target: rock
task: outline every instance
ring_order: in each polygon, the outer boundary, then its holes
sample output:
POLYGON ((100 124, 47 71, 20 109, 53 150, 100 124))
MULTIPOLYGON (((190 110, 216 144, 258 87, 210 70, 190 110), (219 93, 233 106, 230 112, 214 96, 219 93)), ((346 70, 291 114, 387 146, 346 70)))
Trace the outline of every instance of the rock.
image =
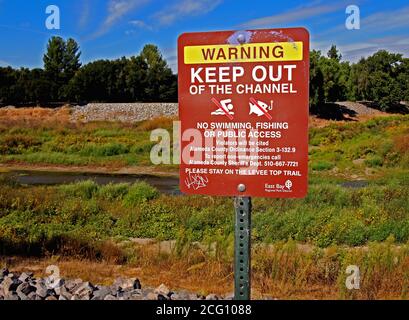
POLYGON ((47 279, 47 281, 45 281, 45 284, 48 289, 54 289, 59 288, 64 285, 65 282, 64 279, 47 279))
POLYGON ((158 300, 158 294, 157 294, 153 292, 149 292, 146 296, 146 300, 158 300))
POLYGON ((131 295, 131 292, 129 291, 125 291, 127 292, 118 292, 117 297, 121 299, 119 300, 126 300, 130 299, 131 295))
POLYGON ((117 278, 114 283, 113 286, 118 290, 122 289, 123 291, 134 289, 141 289, 141 285, 139 279, 134 278, 128 279, 117 278))
POLYGON ((4 300, 12 301, 16 301, 20 299, 19 298, 17 294, 10 292, 9 294, 5 295, 4 300))
POLYGON ((21 293, 17 293, 17 295, 20 301, 21 300, 29 300, 29 299, 26 294, 25 296, 24 294, 20 292, 21 293))
POLYGON ((135 122, 154 118, 160 116, 172 116, 178 114, 178 103, 90 103, 83 106, 74 106, 71 115, 71 121, 79 121, 83 122, 96 121, 112 121, 135 122))
POLYGON ((46 287, 43 283, 39 282, 35 284, 36 294, 41 298, 45 298, 47 295, 48 291, 46 287))
POLYGON ((228 294, 227 294, 224 299, 227 300, 233 300, 234 298, 234 293, 232 292, 228 294))
POLYGON ((110 294, 114 296, 116 296, 118 292, 119 290, 120 292, 120 288, 116 287, 118 286, 113 285, 107 288, 110 290, 110 294))
POLYGON ((28 273, 23 272, 18 279, 20 280, 18 281, 24 282, 28 281, 30 279, 30 275, 26 274, 28 273))
POLYGON ((2 268, 0 272, 0 277, 4 278, 9 274, 9 270, 6 268, 2 268))
POLYGON ((141 289, 142 287, 141 288, 141 284, 139 280, 140 279, 135 279, 134 283, 133 284, 133 289, 141 289))
POLYGON ((32 286, 28 283, 26 282, 24 282, 18 286, 16 290, 17 295, 18 295, 21 300, 26 300, 30 299, 26 296, 29 294, 36 291, 36 288, 32 286))
POLYGON ((13 280, 12 279, 7 277, 3 280, 1 286, 2 284, 2 292, 3 290, 2 294, 5 296, 7 296, 9 294, 11 285, 13 284, 13 280))
POLYGON ((71 299, 73 295, 67 290, 65 286, 62 286, 59 291, 59 298, 63 298, 63 300, 71 300, 71 299))
POLYGON ((74 295, 78 295, 81 298, 85 296, 89 296, 93 293, 94 289, 91 283, 87 282, 83 282, 78 288, 75 288, 75 290, 73 292, 74 295))
POLYGON ((140 289, 136 289, 131 292, 131 296, 130 299, 135 300, 139 300, 143 298, 142 290, 140 289))
POLYGON ((70 280, 65 282, 65 284, 64 284, 68 291, 72 292, 76 290, 81 286, 82 286, 84 282, 83 281, 82 279, 76 279, 74 280, 70 280))
MULTIPOLYGON (((184 290, 180 290, 176 292, 171 291, 164 283, 156 288, 146 287, 142 288, 140 281, 135 278, 126 279, 117 278, 112 286, 93 285, 80 279, 66 281, 62 279, 50 286, 48 282, 49 278, 34 278, 32 273, 11 273, 3 268, 0 272, 0 300, 102 300, 196 300, 200 299, 213 300, 219 300, 223 298, 214 294, 204 296, 195 294, 184 290)), ((233 293, 225 297, 227 299, 233 299, 233 293)))
POLYGON ((20 291, 26 295, 30 294, 31 292, 35 292, 36 290, 36 288, 30 284, 26 282, 24 282, 18 286, 17 291, 18 292, 20 291))
POLYGON ((31 300, 36 300, 37 296, 38 297, 35 291, 31 292, 27 295, 27 297, 30 301, 31 300))
MULTIPOLYGON (((189 300, 190 298, 191 293, 185 290, 181 290, 176 293, 172 293, 171 295, 171 299, 174 300, 189 300)), ((196 295, 195 297, 195 301, 197 299, 196 295)))
POLYGON ((8 277, 3 280, 2 285, 5 297, 6 296, 11 292, 15 292, 17 288, 21 283, 20 281, 11 277, 8 277))
POLYGON ((167 295, 171 292, 170 291, 164 284, 161 284, 160 286, 156 288, 154 292, 159 295, 160 294, 164 296, 169 296, 167 295))
POLYGON ((172 293, 170 297, 170 300, 183 300, 180 295, 176 293, 172 293))
POLYGON ((198 300, 198 295, 196 294, 191 294, 189 295, 187 300, 198 300))
POLYGON ((47 289, 47 296, 56 296, 56 294, 54 290, 52 289, 47 289))
POLYGON ((70 291, 74 289, 77 285, 78 287, 78 283, 77 283, 73 280, 67 280, 65 284, 66 289, 70 291))
POLYGON ((105 297, 110 294, 111 290, 109 288, 105 287, 100 287, 99 289, 93 292, 93 296, 92 300, 104 300, 105 297))

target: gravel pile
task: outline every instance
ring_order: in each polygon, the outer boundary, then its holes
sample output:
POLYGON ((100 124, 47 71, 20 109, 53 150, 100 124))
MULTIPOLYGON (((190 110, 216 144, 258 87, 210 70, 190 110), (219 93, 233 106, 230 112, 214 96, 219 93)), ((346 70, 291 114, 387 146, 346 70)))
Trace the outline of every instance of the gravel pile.
POLYGON ((72 121, 80 121, 84 122, 97 121, 111 121, 134 122, 150 119, 160 116, 174 116, 178 114, 178 103, 91 103, 83 106, 74 106, 71 118, 72 121))
MULTIPOLYGON (((48 278, 34 278, 32 273, 12 273, 5 269, 0 270, 0 300, 206 300, 219 300, 223 298, 212 293, 206 297, 185 291, 173 292, 163 284, 156 288, 142 288, 140 281, 136 278, 130 279, 125 279, 119 278, 110 286, 106 286, 94 285, 81 279, 71 280, 60 279, 57 281, 52 281, 48 278)), ((230 300, 234 297, 231 295, 224 298, 230 300)))
POLYGON ((362 103, 356 102, 345 101, 343 102, 335 102, 335 104, 342 106, 350 110, 351 111, 356 113, 356 115, 374 115, 383 113, 381 111, 376 109, 369 106, 370 105, 369 101, 367 104, 369 105, 366 105, 362 103))

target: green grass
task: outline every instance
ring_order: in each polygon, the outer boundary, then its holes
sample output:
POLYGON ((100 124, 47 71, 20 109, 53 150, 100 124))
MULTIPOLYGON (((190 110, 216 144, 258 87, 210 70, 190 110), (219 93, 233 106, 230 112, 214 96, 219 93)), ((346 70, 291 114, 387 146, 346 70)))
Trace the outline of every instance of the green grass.
MULTIPOLYGON (((392 235, 398 243, 409 241, 409 115, 377 118, 361 123, 334 124, 323 128, 314 128, 310 130, 310 171, 309 193, 305 199, 254 199, 254 241, 266 243, 291 239, 324 247, 335 245, 361 245, 374 241, 383 241, 392 235), (369 186, 361 189, 345 189, 338 183, 353 173, 363 173, 369 167, 378 171, 377 178, 368 178, 369 186), (341 176, 333 175, 339 171, 341 176)), ((28 241, 32 243, 40 243, 58 237, 99 239, 137 237, 152 237, 162 239, 188 239, 192 241, 205 241, 209 239, 229 239, 233 230, 233 214, 231 198, 190 196, 178 197, 161 195, 146 183, 99 186, 89 181, 76 184, 53 187, 19 187, 2 180, 0 194, 0 238, 5 241, 28 241)), ((16 160, 32 163, 79 165, 150 165, 149 152, 152 144, 149 140, 149 130, 158 125, 170 129, 171 122, 162 118, 161 121, 127 125, 116 123, 96 123, 58 127, 0 125, 0 162, 16 160)))
MULTIPOLYGON (((190 241, 211 241, 215 239, 226 239, 232 236, 233 228, 233 208, 232 199, 223 197, 175 196, 160 195, 157 190, 142 181, 132 185, 123 183, 100 186, 91 181, 87 181, 74 184, 48 187, 22 187, 2 182, 0 189, 0 245, 14 242, 17 249, 22 242, 29 246, 39 247, 55 239, 88 239, 92 241, 112 239, 126 239, 130 237, 169 239, 177 239, 186 238, 190 241)), ((374 181, 363 189, 342 188, 336 179, 325 182, 321 177, 312 175, 309 192, 305 199, 254 199, 253 209, 253 237, 255 242, 266 243, 290 240, 325 247, 336 245, 359 246, 375 241, 384 241, 391 235, 399 244, 409 241, 409 171, 384 186, 374 181)))
POLYGON ((366 167, 377 168, 384 171, 394 168, 409 169, 409 116, 391 116, 389 117, 378 117, 365 122, 358 123, 336 124, 332 124, 323 128, 314 128, 310 129, 310 145, 314 146, 310 151, 310 168, 315 171, 327 171, 336 167, 342 171, 348 170, 359 173, 363 173, 366 167), (364 161, 355 163, 354 160, 362 160, 364 161))
MULTIPOLYGON (((24 122, 20 125, 12 124, 0 124, 0 162, 18 161, 34 164, 47 164, 103 166, 151 166, 150 151, 154 143, 149 140, 151 130, 157 127, 161 127, 171 130, 172 125, 171 120, 162 119, 142 122, 132 125, 128 125, 117 123, 93 123, 77 125, 71 124, 61 125, 57 127, 47 126, 27 126, 24 122)), ((311 128, 309 136, 311 148, 309 154, 310 170, 323 173, 333 171, 344 172, 350 175, 355 173, 364 175, 367 167, 383 173, 395 169, 409 170, 409 116, 392 116, 375 118, 365 122, 337 123, 321 128, 311 128)))
MULTIPOLYGON (((134 165, 145 166, 150 166, 150 150, 155 143, 150 141, 150 131, 145 129, 146 125, 155 127, 155 120, 129 125, 117 123, 110 123, 70 124, 54 126, 40 125, 28 126, 24 123, 19 125, 13 124, 0 124, 0 162, 4 163, 16 161, 32 164, 86 165, 111 166, 130 166, 134 165)), ((171 119, 157 124, 169 129, 171 128, 171 119)))

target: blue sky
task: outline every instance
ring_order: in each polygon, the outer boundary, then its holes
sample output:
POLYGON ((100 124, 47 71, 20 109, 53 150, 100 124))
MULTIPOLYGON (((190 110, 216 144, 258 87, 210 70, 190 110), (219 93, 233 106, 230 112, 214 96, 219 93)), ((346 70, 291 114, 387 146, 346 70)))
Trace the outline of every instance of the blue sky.
POLYGON ((405 0, 384 1, 380 0, 330 1, 304 1, 300 0, 270 1, 254 0, 250 1, 228 0, 65 0, 0 0, 0 66, 10 65, 14 67, 41 67, 43 55, 47 41, 53 35, 75 38, 80 44, 83 63, 98 59, 109 59, 138 54, 145 43, 153 43, 159 46, 172 68, 176 71, 176 42, 179 34, 190 31, 235 30, 266 28, 303 26, 310 30, 311 38, 311 47, 326 52, 333 42, 339 47, 345 60, 355 61, 362 56, 366 56, 382 48, 409 56, 409 2, 405 0), (360 7, 361 25, 360 30, 347 30, 345 26, 346 15, 345 10, 350 3, 360 7), (45 25, 47 15, 45 11, 48 5, 56 5, 60 8, 61 30, 48 30, 45 25))

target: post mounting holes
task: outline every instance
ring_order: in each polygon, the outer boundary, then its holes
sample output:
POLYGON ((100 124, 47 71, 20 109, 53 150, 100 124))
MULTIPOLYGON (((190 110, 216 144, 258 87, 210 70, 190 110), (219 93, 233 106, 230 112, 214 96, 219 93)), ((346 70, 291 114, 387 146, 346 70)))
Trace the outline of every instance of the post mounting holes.
POLYGON ((235 206, 236 219, 235 238, 235 263, 234 267, 235 281, 235 299, 240 300, 250 300, 250 245, 251 227, 251 199, 248 197, 236 197, 234 202, 235 206))

